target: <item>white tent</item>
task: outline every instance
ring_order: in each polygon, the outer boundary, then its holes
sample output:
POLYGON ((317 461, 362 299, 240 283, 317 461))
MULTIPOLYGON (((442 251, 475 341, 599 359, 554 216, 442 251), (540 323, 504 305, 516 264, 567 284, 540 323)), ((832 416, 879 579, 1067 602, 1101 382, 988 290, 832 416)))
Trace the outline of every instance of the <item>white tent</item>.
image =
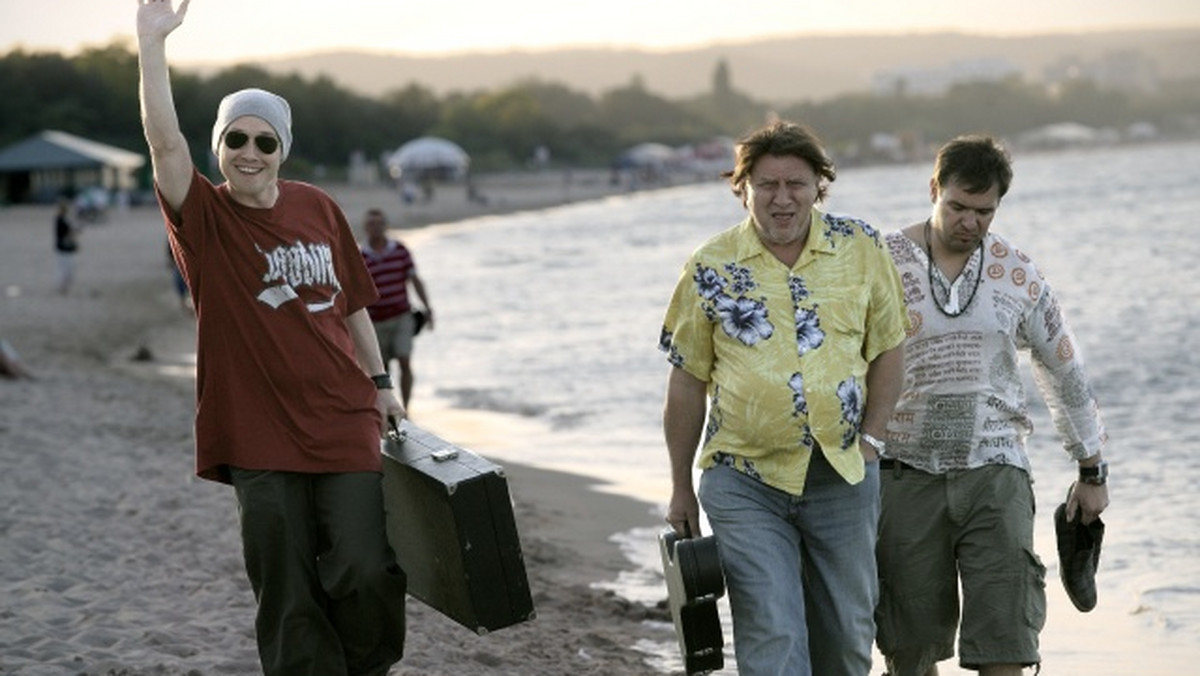
POLYGON ((1095 143, 1101 139, 1101 132, 1088 126, 1072 122, 1065 122, 1061 123, 1051 124, 1026 132, 1020 136, 1020 140, 1024 145, 1043 147, 1054 147, 1087 145, 1095 143))
POLYGON ((51 202, 66 189, 95 187, 108 191, 114 190, 127 191, 137 186, 136 173, 145 163, 144 155, 51 129, 43 132, 0 150, 0 202, 7 200, 14 202, 36 201, 51 202))
POLYGON ((669 146, 660 143, 646 142, 632 147, 623 152, 619 159, 619 164, 625 167, 661 169, 678 158, 677 151, 669 146))
POLYGON ((451 141, 441 138, 426 136, 406 142, 387 158, 386 163, 390 175, 395 179, 412 175, 434 174, 447 178, 458 178, 465 174, 470 164, 470 157, 461 147, 451 141))

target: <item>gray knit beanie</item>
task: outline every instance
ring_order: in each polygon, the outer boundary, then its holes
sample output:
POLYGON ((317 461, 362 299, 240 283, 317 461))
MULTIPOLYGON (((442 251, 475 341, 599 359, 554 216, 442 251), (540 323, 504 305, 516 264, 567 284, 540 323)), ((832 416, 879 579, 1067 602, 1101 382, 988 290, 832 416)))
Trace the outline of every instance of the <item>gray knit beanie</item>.
POLYGON ((262 89, 248 88, 230 94, 224 97, 220 103, 212 134, 212 152, 217 155, 222 136, 230 124, 238 118, 249 115, 261 118, 273 128, 280 141, 281 149, 281 161, 286 160, 292 143, 291 116, 290 106, 284 98, 262 89))

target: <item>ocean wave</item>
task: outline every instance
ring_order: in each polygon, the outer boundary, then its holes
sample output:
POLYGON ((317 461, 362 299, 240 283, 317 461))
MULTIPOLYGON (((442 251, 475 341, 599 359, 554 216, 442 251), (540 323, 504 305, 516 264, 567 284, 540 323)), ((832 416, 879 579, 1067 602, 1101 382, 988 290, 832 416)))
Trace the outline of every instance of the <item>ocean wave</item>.
POLYGON ((509 391, 496 389, 454 388, 436 389, 436 395, 451 401, 454 407, 462 409, 479 410, 509 414, 532 418, 543 416, 548 411, 545 407, 522 401, 509 391))

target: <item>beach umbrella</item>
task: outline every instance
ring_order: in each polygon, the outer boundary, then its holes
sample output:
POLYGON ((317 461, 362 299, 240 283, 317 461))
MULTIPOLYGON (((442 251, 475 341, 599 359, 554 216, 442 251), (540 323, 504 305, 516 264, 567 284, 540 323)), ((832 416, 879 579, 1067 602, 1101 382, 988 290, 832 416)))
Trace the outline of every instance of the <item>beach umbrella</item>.
POLYGON ((456 176, 465 173, 470 163, 469 155, 459 146, 453 142, 442 138, 427 136, 406 142, 387 158, 386 163, 390 174, 395 178, 408 174, 434 174, 456 176))
POLYGON ((633 146, 622 153, 618 162, 620 166, 632 168, 662 168, 674 161, 677 157, 677 151, 671 147, 661 143, 647 142, 633 146))

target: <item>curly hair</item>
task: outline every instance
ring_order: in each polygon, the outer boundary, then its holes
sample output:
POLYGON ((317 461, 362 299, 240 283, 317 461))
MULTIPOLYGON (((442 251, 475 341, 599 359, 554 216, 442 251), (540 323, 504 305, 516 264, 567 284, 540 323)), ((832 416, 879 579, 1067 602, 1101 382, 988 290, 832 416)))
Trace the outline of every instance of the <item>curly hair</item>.
POLYGON ((829 184, 836 180, 836 169, 815 132, 801 124, 778 120, 754 131, 738 141, 734 169, 723 174, 729 180, 733 193, 746 204, 746 182, 753 167, 764 156, 784 157, 795 156, 809 164, 818 177, 817 202, 823 201, 826 196, 829 184))

